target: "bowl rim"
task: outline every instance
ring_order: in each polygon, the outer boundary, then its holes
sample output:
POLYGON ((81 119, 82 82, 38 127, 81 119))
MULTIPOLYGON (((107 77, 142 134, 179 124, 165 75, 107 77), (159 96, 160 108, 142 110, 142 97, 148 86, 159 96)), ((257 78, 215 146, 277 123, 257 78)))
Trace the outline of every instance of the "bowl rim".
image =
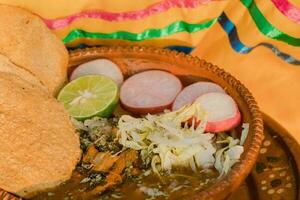
POLYGON ((256 102, 250 91, 237 79, 223 69, 195 56, 172 50, 161 48, 146 46, 104 46, 100 47, 93 47, 71 50, 69 52, 69 67, 75 66, 77 61, 83 58, 88 58, 92 56, 99 57, 111 56, 119 54, 133 56, 139 55, 142 57, 148 55, 154 55, 160 57, 167 57, 168 59, 173 58, 174 60, 179 59, 189 64, 198 67, 204 68, 220 77, 228 84, 235 89, 247 104, 249 112, 251 117, 253 134, 249 147, 243 154, 243 159, 234 165, 227 175, 226 175, 210 187, 190 197, 192 199, 224 199, 231 193, 238 188, 238 187, 248 175, 253 167, 258 156, 261 144, 264 137, 263 128, 263 120, 262 115, 256 102))

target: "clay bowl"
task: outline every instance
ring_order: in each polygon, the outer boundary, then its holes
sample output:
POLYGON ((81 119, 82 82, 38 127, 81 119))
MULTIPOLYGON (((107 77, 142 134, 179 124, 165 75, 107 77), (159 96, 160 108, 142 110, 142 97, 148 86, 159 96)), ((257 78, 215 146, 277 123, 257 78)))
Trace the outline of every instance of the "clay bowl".
POLYGON ((131 75, 145 70, 154 69, 158 69, 168 71, 176 75, 181 78, 183 84, 189 84, 201 80, 212 81, 222 86, 226 91, 230 95, 234 98, 237 103, 242 114, 242 121, 250 124, 248 136, 244 145, 245 149, 240 162, 236 164, 228 174, 219 180, 213 185, 205 190, 197 194, 189 196, 189 199, 224 199, 231 193, 238 188, 250 172, 258 156, 261 143, 263 139, 263 119, 256 102, 251 94, 243 84, 231 75, 220 68, 196 57, 164 49, 148 47, 129 46, 125 47, 110 47, 92 48, 80 49, 70 52, 70 59, 69 68, 70 72, 80 64, 98 58, 107 58, 118 64, 126 78, 131 75))
MULTIPOLYGON (((157 69, 169 71, 181 78, 183 84, 189 84, 201 80, 212 81, 222 86, 226 91, 230 95, 234 98, 238 105, 242 115, 242 121, 250 124, 249 132, 244 145, 245 150, 239 163, 235 164, 229 173, 210 187, 205 190, 195 194, 191 194, 187 199, 225 199, 231 193, 236 190, 249 174, 258 156, 259 151, 263 138, 263 119, 256 102, 247 88, 231 75, 220 68, 196 57, 164 49, 148 47, 126 46, 128 47, 108 47, 94 48, 78 49, 70 52, 69 73, 80 64, 98 58, 107 58, 118 64, 126 78, 127 77, 138 72, 151 69, 157 69)), ((3 191, 0 191, 0 197, 13 200, 20 199, 3 191)))

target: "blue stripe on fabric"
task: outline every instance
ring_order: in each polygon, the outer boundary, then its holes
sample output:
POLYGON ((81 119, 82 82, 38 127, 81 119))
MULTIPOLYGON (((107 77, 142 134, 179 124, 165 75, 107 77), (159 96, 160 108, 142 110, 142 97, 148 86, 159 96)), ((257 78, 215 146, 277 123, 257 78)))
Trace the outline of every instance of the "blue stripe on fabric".
POLYGON ((171 50, 175 50, 179 52, 182 52, 187 54, 192 53, 190 52, 194 49, 192 47, 184 46, 166 46, 168 47, 164 47, 171 50))
POLYGON ((240 41, 235 25, 229 19, 224 12, 219 16, 218 21, 219 23, 225 32, 227 33, 231 47, 237 52, 242 54, 246 54, 250 52, 255 48, 259 46, 263 46, 270 49, 274 54, 286 62, 295 65, 300 65, 300 61, 286 53, 282 52, 277 48, 273 45, 268 43, 263 42, 258 44, 253 47, 249 47, 245 45, 240 41))

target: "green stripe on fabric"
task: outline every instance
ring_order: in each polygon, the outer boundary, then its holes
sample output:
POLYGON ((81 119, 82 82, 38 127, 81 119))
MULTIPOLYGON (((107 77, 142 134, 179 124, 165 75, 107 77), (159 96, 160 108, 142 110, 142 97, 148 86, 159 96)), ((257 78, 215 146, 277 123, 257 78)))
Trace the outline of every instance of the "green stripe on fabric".
POLYGON ((144 31, 140 33, 135 33, 124 31, 119 31, 111 33, 98 33, 88 32, 83 30, 77 29, 72 30, 63 40, 65 44, 80 38, 101 39, 122 39, 132 41, 142 41, 142 40, 158 38, 171 35, 176 33, 183 32, 193 33, 208 28, 214 24, 217 20, 217 18, 208 21, 197 24, 191 24, 184 21, 178 21, 171 24, 161 29, 147 29, 144 31))
POLYGON ((242 3, 248 10, 251 16, 259 30, 261 32, 268 37, 274 39, 287 43, 294 46, 300 46, 300 38, 296 38, 289 35, 279 30, 270 23, 266 19, 258 8, 254 1, 255 0, 240 0, 242 3))

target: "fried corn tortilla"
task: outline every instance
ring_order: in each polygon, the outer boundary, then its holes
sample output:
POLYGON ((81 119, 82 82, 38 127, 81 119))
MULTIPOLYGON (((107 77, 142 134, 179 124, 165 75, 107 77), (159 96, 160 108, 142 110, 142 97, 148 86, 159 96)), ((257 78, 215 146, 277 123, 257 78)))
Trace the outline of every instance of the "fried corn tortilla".
POLYGON ((10 62, 8 58, 0 54, 0 72, 5 72, 11 74, 16 75, 20 77, 26 81, 32 84, 37 86, 46 91, 47 91, 47 88, 32 74, 24 69, 20 68, 12 63, 10 62))
POLYGON ((67 76, 68 53, 62 42, 50 31, 39 17, 21 8, 3 5, 0 5, 0 53, 8 58, 13 64, 30 72, 43 84, 46 86, 51 94, 56 95, 58 91, 66 80, 67 76))
POLYGON ((71 122, 68 115, 62 105, 57 102, 53 97, 39 87, 31 84, 17 76, 12 74, 0 72, 0 171, 0 188, 22 197, 28 198, 43 190, 54 187, 69 179, 81 155, 79 139, 71 122))

